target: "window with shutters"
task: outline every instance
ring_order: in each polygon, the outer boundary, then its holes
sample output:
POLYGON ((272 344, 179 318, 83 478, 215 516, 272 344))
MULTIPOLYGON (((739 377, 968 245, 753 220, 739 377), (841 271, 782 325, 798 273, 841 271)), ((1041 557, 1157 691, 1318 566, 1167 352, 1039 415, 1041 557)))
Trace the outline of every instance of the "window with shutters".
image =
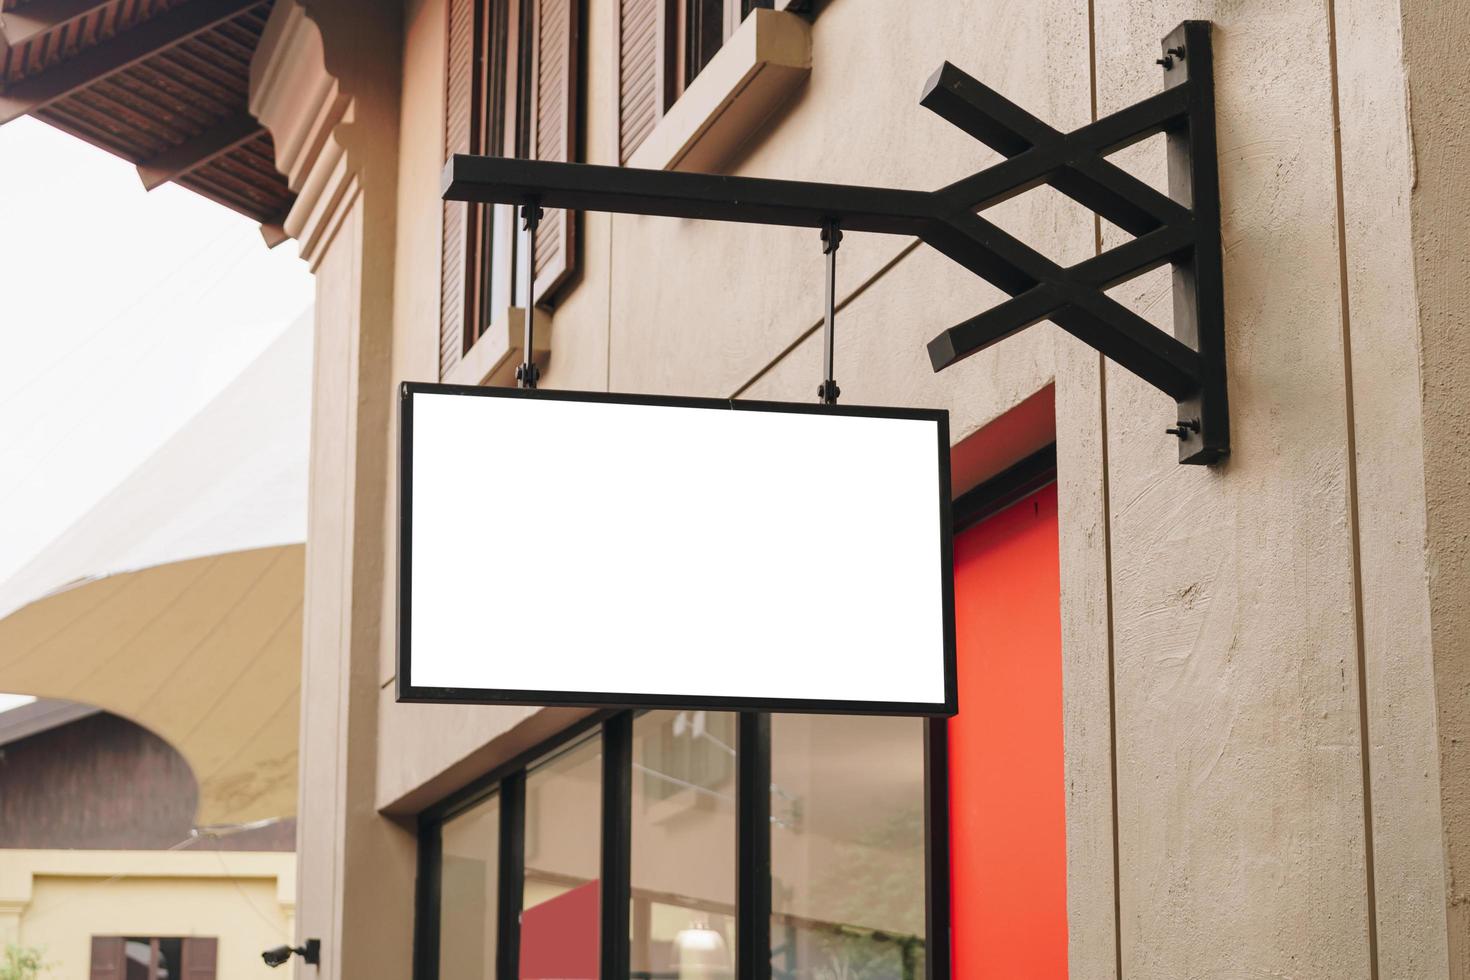
POLYGON ((774 6, 772 0, 619 0, 619 147, 621 160, 625 165, 659 120, 699 74, 754 8, 774 6))
MULTIPOLYGON (((444 155, 463 153, 512 156, 566 162, 578 160, 579 40, 582 0, 449 0, 445 95, 444 155)), ((569 211, 548 209, 536 234, 532 283, 525 282, 519 250, 524 247, 514 208, 445 202, 443 212, 440 373, 445 377, 508 307, 548 302, 575 270, 575 216, 569 211)))
POLYGON ((92 938, 89 980, 215 980, 217 965, 217 939, 210 937, 140 937, 99 936, 92 938))

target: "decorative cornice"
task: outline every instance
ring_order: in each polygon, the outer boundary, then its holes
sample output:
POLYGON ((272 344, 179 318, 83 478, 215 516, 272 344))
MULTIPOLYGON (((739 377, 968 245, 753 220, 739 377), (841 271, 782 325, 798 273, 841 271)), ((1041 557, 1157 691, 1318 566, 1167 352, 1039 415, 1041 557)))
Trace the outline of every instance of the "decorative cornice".
POLYGON ((338 126, 352 122, 355 105, 327 69, 321 32, 298 0, 279 0, 272 12, 251 65, 249 106, 252 113, 274 135, 276 162, 297 197, 283 224, 286 234, 299 240, 302 257, 314 266, 343 213, 356 196, 356 181, 348 166, 346 150, 337 136, 338 126))

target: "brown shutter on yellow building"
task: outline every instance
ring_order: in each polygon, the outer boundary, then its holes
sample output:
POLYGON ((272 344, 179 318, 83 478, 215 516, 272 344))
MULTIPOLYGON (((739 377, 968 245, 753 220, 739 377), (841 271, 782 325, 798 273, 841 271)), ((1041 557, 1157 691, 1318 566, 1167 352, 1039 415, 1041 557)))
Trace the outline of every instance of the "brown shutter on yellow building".
POLYGON ((121 937, 109 937, 93 936, 91 944, 90 980, 125 980, 126 959, 125 952, 125 940, 121 937))
POLYGON ((619 145, 621 162, 626 163, 662 115, 664 74, 660 69, 663 47, 660 41, 661 12, 666 0, 620 0, 620 30, 619 145))
MULTIPOLYGON (((579 15, 581 0, 532 0, 534 59, 532 75, 530 147, 534 159, 559 162, 574 162, 577 158, 579 15)), ((536 302, 541 301, 567 279, 575 267, 575 214, 567 210, 548 209, 537 231, 534 278, 536 302)))
MULTIPOLYGON (((444 156, 446 160, 454 153, 471 153, 474 126, 475 50, 476 8, 482 0, 449 0, 448 11, 444 138, 444 156)), ((462 358, 465 349, 468 311, 466 300, 468 254, 467 243, 468 205, 462 202, 443 202, 441 288, 440 371, 441 379, 462 358)))
POLYGON ((216 980, 218 939, 210 937, 189 937, 182 940, 180 980, 216 980))

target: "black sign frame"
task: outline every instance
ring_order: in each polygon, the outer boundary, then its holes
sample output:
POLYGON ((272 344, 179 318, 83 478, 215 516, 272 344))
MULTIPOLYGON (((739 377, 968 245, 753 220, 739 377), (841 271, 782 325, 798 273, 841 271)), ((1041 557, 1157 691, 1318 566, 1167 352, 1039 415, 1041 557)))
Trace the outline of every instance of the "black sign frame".
MULTIPOLYGON (((547 707, 694 710, 948 717, 958 710, 948 410, 875 406, 831 405, 545 389, 489 387, 403 382, 399 394, 399 430, 397 570, 397 657, 396 700, 400 703, 464 704, 547 707), (819 699, 730 697, 697 695, 482 689, 411 685, 411 567, 413 480, 412 468, 413 396, 417 394, 533 399, 707 409, 916 420, 936 423, 938 446, 938 514, 940 525, 944 697, 943 703, 858 701, 819 699)), ((812 575, 822 575, 820 556, 813 556, 812 575)), ((812 481, 819 483, 822 475, 814 472, 812 481)))

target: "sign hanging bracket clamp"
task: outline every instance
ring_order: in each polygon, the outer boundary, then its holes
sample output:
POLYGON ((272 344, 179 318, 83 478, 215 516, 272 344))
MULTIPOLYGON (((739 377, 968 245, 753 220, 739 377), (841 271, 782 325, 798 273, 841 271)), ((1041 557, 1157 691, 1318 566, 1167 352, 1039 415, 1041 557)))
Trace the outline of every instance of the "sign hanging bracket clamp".
POLYGON ((843 237, 839 220, 833 218, 823 224, 821 234, 823 252, 826 257, 825 284, 825 308, 823 354, 824 380, 818 388, 818 402, 828 405, 836 405, 841 392, 835 381, 834 367, 836 282, 836 257, 843 237))
POLYGON ((516 387, 534 390, 537 386, 540 372, 534 361, 534 317, 536 301, 535 292, 535 264, 534 260, 536 233, 544 213, 537 196, 528 194, 520 208, 523 228, 526 232, 523 253, 525 258, 522 281, 526 294, 523 340, 523 359, 515 373, 516 387))
POLYGON ((446 200, 522 204, 530 198, 547 207, 824 229, 837 221, 843 230, 916 237, 1010 296, 1006 301, 938 334, 927 346, 933 370, 943 370, 1036 323, 1047 319, 1177 401, 1174 431, 1181 463, 1213 465, 1230 454, 1222 258, 1211 27, 1208 21, 1186 21, 1161 41, 1163 91, 1070 132, 1061 132, 947 62, 931 77, 920 103, 1006 159, 938 190, 924 191, 455 154, 444 167, 443 195, 446 200), (1046 183, 1134 237, 1072 266, 1063 266, 986 220, 981 211, 1046 183), (1173 266, 1173 332, 1162 330, 1108 295, 1106 291, 1166 265, 1173 266), (1162 193, 1111 163, 1109 155, 1160 133, 1166 137, 1169 193, 1162 193))

